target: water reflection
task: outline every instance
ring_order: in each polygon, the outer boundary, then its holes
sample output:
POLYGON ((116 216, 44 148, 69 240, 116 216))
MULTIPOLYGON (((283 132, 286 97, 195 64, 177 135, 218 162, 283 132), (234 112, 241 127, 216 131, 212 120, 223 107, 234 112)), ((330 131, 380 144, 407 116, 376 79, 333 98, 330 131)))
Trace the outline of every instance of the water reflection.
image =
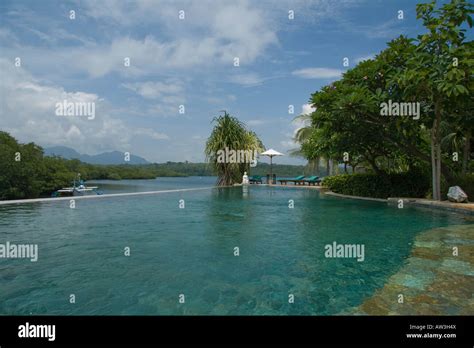
POLYGON ((242 195, 244 198, 248 198, 249 192, 249 186, 247 185, 242 185, 242 195))

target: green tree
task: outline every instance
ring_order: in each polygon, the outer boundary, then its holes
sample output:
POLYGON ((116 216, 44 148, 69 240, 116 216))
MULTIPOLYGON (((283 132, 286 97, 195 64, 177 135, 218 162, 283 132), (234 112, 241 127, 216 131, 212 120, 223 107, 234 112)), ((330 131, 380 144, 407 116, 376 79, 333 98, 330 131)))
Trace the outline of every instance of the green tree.
POLYGON ((219 161, 219 151, 225 151, 226 148, 230 150, 259 151, 264 150, 264 146, 256 134, 248 130, 241 121, 225 112, 224 115, 216 117, 212 121, 216 123, 212 132, 207 141, 205 151, 207 161, 212 165, 218 176, 217 185, 219 186, 232 185, 241 181, 242 177, 244 171, 248 170, 250 164, 246 163, 227 163, 224 161, 219 161))
POLYGON ((450 107, 459 96, 469 96, 469 88, 472 88, 472 72, 474 68, 474 63, 472 59, 472 45, 466 42, 464 24, 472 28, 472 19, 470 15, 473 11, 473 6, 465 0, 453 0, 436 10, 436 1, 417 5, 417 18, 422 20, 429 32, 418 36, 416 48, 413 55, 407 62, 407 68, 400 76, 398 81, 403 88, 406 96, 413 98, 419 101, 423 100, 428 106, 428 111, 423 119, 423 123, 430 132, 433 199, 441 200, 441 183, 442 159, 441 142, 442 138, 441 129, 443 120, 450 123, 456 121, 451 112, 450 107))
POLYGON ((354 168, 360 164, 368 165, 373 171, 379 174, 399 169, 406 169, 410 164, 416 162, 413 157, 420 156, 429 161, 429 156, 418 150, 423 139, 419 124, 414 123, 412 119, 384 117, 380 115, 380 103, 390 99, 398 100, 400 92, 391 82, 390 76, 403 68, 405 57, 413 48, 408 39, 401 37, 389 43, 389 47, 374 59, 365 61, 345 73, 342 79, 322 88, 319 92, 314 93, 310 101, 312 105, 317 110, 311 114, 311 129, 306 129, 300 138, 302 146, 301 150, 308 159, 320 156, 334 159, 341 163, 348 164, 354 168))
POLYGON ((42 183, 38 174, 44 170, 42 159, 43 153, 41 148, 34 143, 24 144, 20 144, 6 132, 0 132, 0 199, 10 199, 21 198, 38 197, 42 190, 42 183))
POLYGON ((413 40, 402 36, 388 43, 388 47, 373 59, 362 62, 344 74, 343 78, 313 94, 310 102, 317 110, 311 114, 311 126, 298 135, 302 153, 309 159, 323 156, 341 161, 341 153, 347 152, 354 164, 367 164, 377 173, 382 175, 388 172, 405 172, 414 167, 422 169, 432 166, 433 198, 440 199, 441 173, 448 184, 454 184, 460 177, 454 173, 468 173, 470 168, 472 135, 474 128, 474 100, 468 92, 473 90, 474 53, 473 42, 465 40, 465 27, 472 27, 472 6, 464 0, 453 0, 436 11, 434 2, 417 6, 417 14, 429 31, 413 40), (421 120, 415 120, 410 117, 385 117, 380 114, 381 103, 389 102, 419 102, 421 106, 421 120), (452 152, 462 153, 462 162, 452 161, 452 152))

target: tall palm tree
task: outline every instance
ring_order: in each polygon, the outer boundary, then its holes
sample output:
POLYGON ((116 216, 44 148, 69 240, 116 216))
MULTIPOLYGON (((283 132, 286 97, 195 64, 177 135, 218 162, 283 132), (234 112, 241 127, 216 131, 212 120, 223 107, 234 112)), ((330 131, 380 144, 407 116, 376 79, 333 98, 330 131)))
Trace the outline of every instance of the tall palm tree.
POLYGON ((250 163, 223 163, 218 160, 218 153, 226 149, 238 151, 255 151, 260 152, 264 150, 262 142, 254 132, 247 130, 246 125, 236 118, 224 111, 224 115, 216 117, 212 121, 216 123, 212 132, 207 141, 205 151, 206 159, 214 168, 218 176, 217 186, 226 186, 241 182, 243 173, 249 169, 250 163))
MULTIPOLYGON (((301 145, 310 139, 314 129, 311 123, 311 114, 302 114, 296 117, 295 117, 294 121, 299 121, 307 125, 302 127, 297 130, 294 136, 294 141, 301 145)), ((308 162, 308 167, 311 174, 316 173, 314 174, 320 175, 320 163, 322 157, 318 156, 313 158, 307 158, 308 162)), ((301 146, 300 148, 291 150, 289 152, 290 156, 307 157, 303 152, 301 146)))

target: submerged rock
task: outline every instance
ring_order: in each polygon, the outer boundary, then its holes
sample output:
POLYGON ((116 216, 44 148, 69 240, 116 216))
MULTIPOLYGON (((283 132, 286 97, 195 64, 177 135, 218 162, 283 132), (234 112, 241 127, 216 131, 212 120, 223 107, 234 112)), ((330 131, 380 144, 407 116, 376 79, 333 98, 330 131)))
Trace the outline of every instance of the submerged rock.
POLYGON ((466 193, 458 186, 453 186, 449 188, 449 190, 447 196, 449 200, 450 201, 458 203, 466 202, 468 201, 468 197, 466 193))

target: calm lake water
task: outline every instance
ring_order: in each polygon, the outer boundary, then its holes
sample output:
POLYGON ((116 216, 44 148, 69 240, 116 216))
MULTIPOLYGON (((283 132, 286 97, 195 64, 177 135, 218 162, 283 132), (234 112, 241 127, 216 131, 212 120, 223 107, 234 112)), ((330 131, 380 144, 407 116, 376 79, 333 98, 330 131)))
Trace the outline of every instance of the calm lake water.
MULTIPOLYGON (((316 190, 250 186, 248 194, 240 187, 150 195, 76 200, 76 209, 70 209, 68 200, 0 206, 0 243, 38 243, 39 257, 37 262, 21 259, 0 259, 0 314, 127 315, 212 315, 285 315, 328 315, 337 314, 359 304, 385 283, 386 279, 400 268, 409 254, 414 236, 423 230, 447 225, 473 223, 457 214, 410 208, 401 209, 381 203, 341 199, 322 195, 316 190), (365 244, 365 260, 324 258, 324 246, 333 242, 365 244), (70 293, 76 295, 76 304, 69 304, 70 293), (288 294, 295 294, 295 303, 288 303, 288 294), (131 256, 124 256, 124 247, 130 247, 131 256), (288 200, 294 200, 294 209, 288 209, 288 200), (184 295, 185 303, 178 303, 180 293, 184 295), (240 256, 234 256, 234 247, 239 247, 240 256), (178 208, 181 198, 185 203, 185 209, 178 208)), ((98 183, 105 193, 141 191, 212 186, 216 179, 199 177, 98 183)))

